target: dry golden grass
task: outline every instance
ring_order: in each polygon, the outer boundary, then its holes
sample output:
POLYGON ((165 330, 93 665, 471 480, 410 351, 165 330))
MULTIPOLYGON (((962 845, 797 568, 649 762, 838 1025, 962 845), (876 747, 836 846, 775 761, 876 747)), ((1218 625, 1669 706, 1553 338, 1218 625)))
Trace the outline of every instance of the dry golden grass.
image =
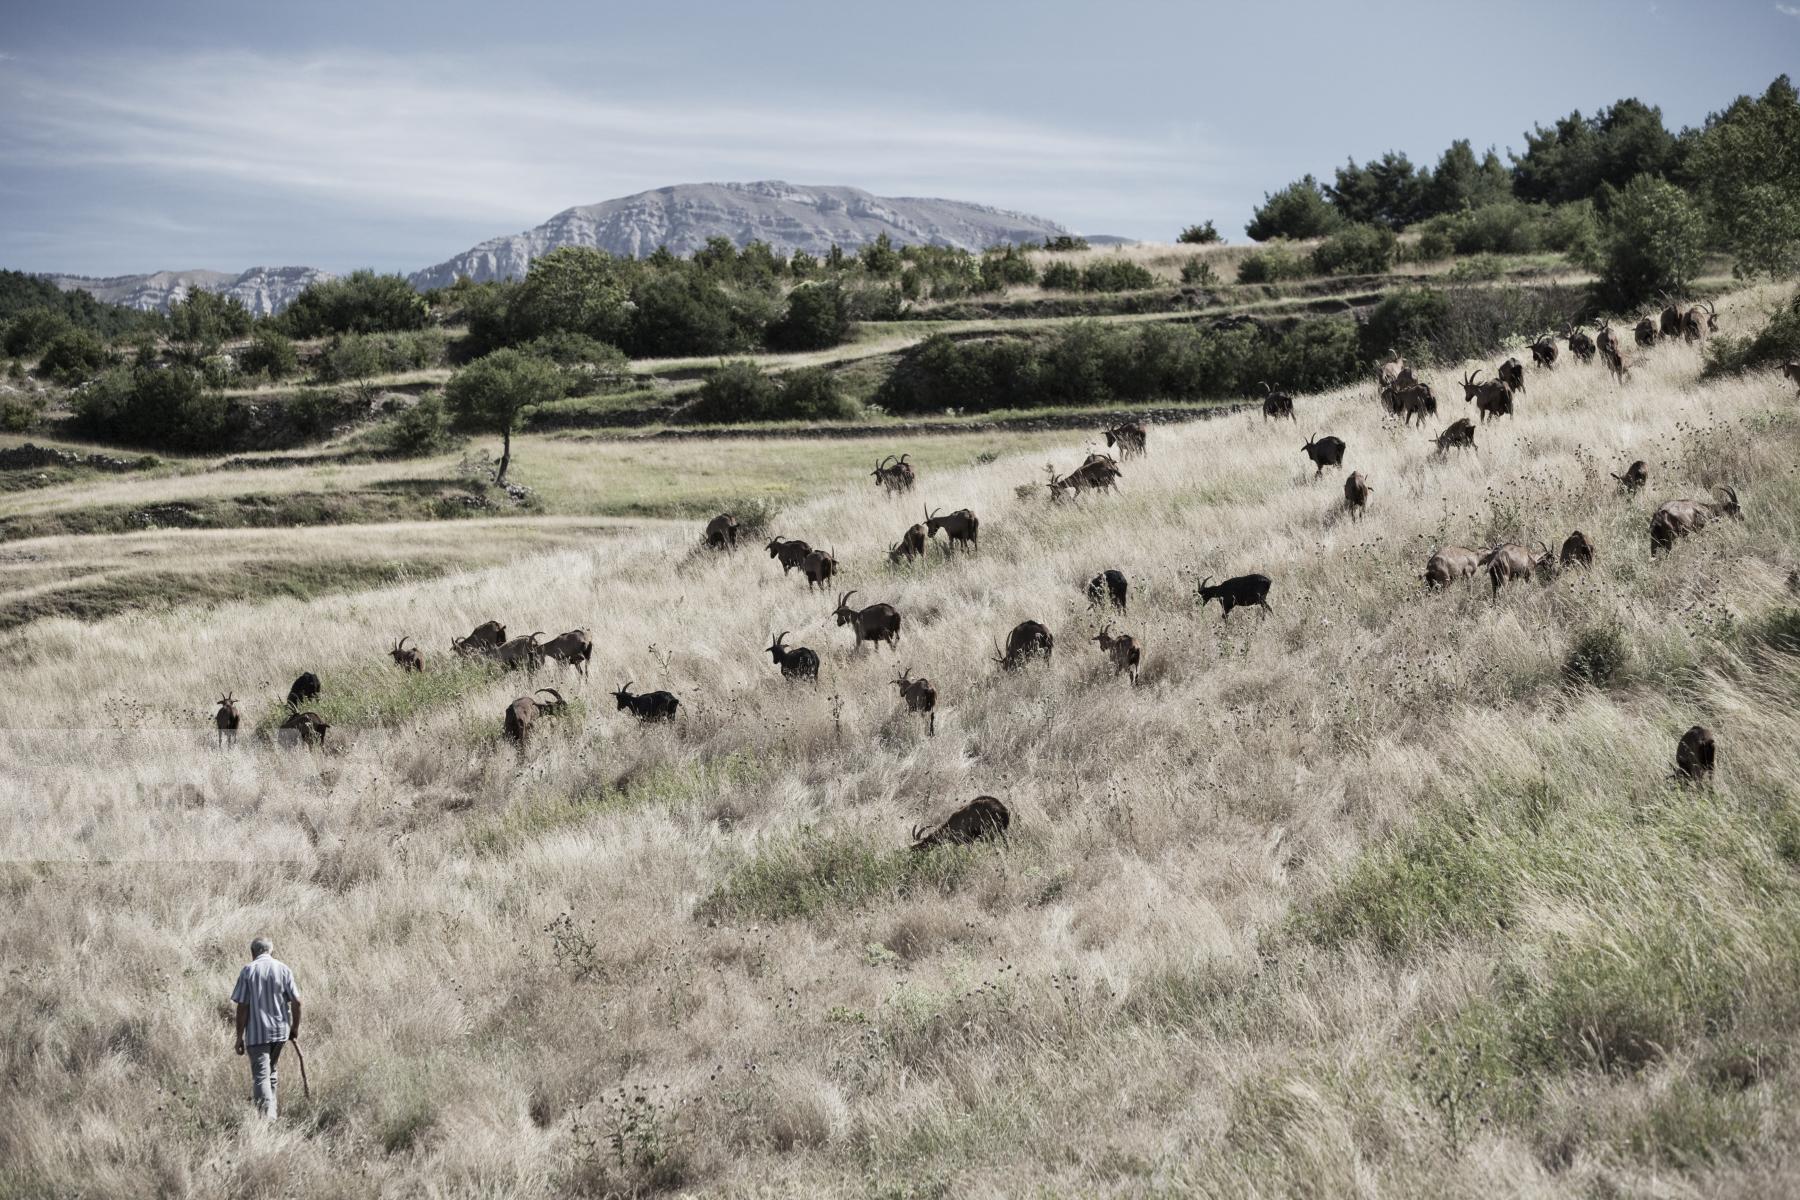
POLYGON ((1 1190, 28 1195, 639 1194, 663 1189, 727 1195, 1776 1195, 1791 1168, 1795 886, 1799 667, 1748 635, 1779 604, 1800 543, 1799 429, 1787 391, 1767 375, 1700 386, 1692 350, 1667 346, 1644 356, 1624 389, 1597 367, 1531 373, 1518 417, 1482 429, 1479 454, 1436 457, 1423 433, 1383 422, 1367 390, 1300 398, 1298 427, 1247 418, 1152 430, 1150 458, 1126 465, 1121 494, 1050 507, 1041 463, 1076 464, 1082 439, 922 476, 916 499, 884 501, 858 477, 783 514, 782 530, 837 549, 860 602, 893 601, 905 615, 899 653, 854 653, 820 597, 753 547, 725 556, 697 552, 698 526, 668 526, 361 594, 38 624, 0 641, 11 667, 0 709, 0 834, 10 919, 1 927, 1 1190), (302 1100, 286 1068, 283 1122, 256 1128, 220 1007, 251 935, 265 931, 299 974, 314 1097, 302 1100), (492 617, 519 631, 588 627, 599 645, 591 681, 544 675, 579 703, 522 756, 496 744, 502 706, 528 683, 442 663, 446 639, 492 617), (1600 546, 1596 570, 1540 585, 1422 595, 1417 576, 1434 544, 1560 537, 1578 526, 1600 546), (209 746, 210 699, 234 688, 260 727, 300 669, 321 673, 334 748, 323 754, 209 746), (1103 566, 1126 571, 1146 668, 1135 690, 1101 663, 1080 585, 1103 566), (1651 566, 1646 531, 1651 503, 1730 480, 1747 510, 1651 566), (984 791, 1016 814, 1008 845, 908 856, 907 830, 984 791), (881 553, 925 503, 982 514, 981 552, 892 570, 881 553), (1367 520, 1343 519, 1337 475, 1315 482, 1298 444, 1313 431, 1337 433, 1377 489, 1367 520), (1721 777, 1708 793, 1678 793, 1664 782, 1676 735, 1699 719, 1720 731, 1721 777), (1194 579, 1257 570, 1275 578, 1271 618, 1195 609, 1194 579), (1561 667, 1578 636, 1611 626, 1631 653, 1604 688, 1568 689, 1561 667), (989 663, 992 641, 1029 616, 1055 630, 1055 658, 1010 674, 989 663), (627 678, 683 697, 674 726, 644 729, 613 711, 607 690, 627 678), (825 660, 819 689, 783 687, 761 647, 781 628, 825 660), (898 663, 935 680, 941 704, 935 739, 899 709, 888 681, 898 663), (403 629, 433 656, 426 676, 401 678, 381 655, 403 629), (1638 456, 1651 462, 1651 496, 1622 500, 1605 474, 1638 456))

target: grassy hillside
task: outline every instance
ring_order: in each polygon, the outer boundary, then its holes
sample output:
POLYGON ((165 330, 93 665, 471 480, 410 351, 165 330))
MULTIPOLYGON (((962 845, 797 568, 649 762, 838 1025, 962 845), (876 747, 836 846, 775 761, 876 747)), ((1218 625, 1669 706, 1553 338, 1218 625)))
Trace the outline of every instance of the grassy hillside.
MULTIPOLYGON (((1693 347, 1649 350, 1621 388, 1597 366, 1530 372, 1517 417, 1481 429, 1478 454, 1436 456, 1426 433, 1385 422, 1367 388, 1299 398, 1297 425, 1245 417, 1152 429, 1149 458, 1127 464, 1120 494, 1050 506, 1041 468, 1080 462, 1080 435, 923 469, 916 498, 883 501, 848 456, 780 515, 781 531, 836 548, 860 603, 891 600, 905 616, 899 654, 853 651, 829 604, 759 551, 702 554, 695 522, 657 523, 511 554, 485 536, 465 568, 314 597, 187 605, 0 633, 10 672, 0 696, 0 876, 13 918, 0 926, 1 1193, 85 1195, 604 1194, 847 1195, 1775 1195, 1791 1177, 1800 960, 1799 601, 1785 581, 1800 559, 1800 423, 1789 387, 1767 373, 1702 384, 1693 347), (251 1122, 224 1002, 250 936, 266 932, 301 980, 312 1098, 284 1062, 284 1121, 270 1130, 251 1122), (598 646, 591 680, 546 672, 576 703, 524 756, 497 742, 502 708, 528 684, 445 661, 439 646, 490 617, 518 632, 588 627, 598 646), (1596 568, 1552 581, 1424 594, 1418 577, 1433 546, 1562 537, 1578 527, 1598 545, 1596 568), (301 669, 321 674, 329 752, 210 746, 210 700, 232 688, 259 729, 301 669), (1107 566, 1127 573, 1145 670, 1134 689, 1099 659, 1081 584, 1107 566), (891 569, 882 553, 923 502, 982 515, 981 552, 891 569), (983 792, 1013 808, 1007 844, 910 854, 908 830, 983 792), (1647 517, 1657 502, 1733 483, 1745 510, 1651 563, 1647 517), (1366 520, 1345 517, 1338 473, 1316 482, 1299 444, 1312 432, 1340 435, 1376 490, 1366 520), (1253 571, 1274 577, 1271 617, 1196 608, 1196 580, 1253 571), (1708 790, 1668 781, 1676 737, 1697 721, 1717 732, 1721 767, 1708 790), (1028 617, 1055 631, 1053 659, 1007 674, 991 664, 993 642, 1028 617), (640 728, 607 695, 625 679, 682 696, 673 727, 640 728), (823 657, 819 688, 784 686, 761 648, 782 628, 823 657), (888 680, 904 664, 939 687, 936 737, 900 709, 888 680), (403 631, 427 649, 426 674, 401 676, 382 652, 403 631), (1609 477, 1636 457, 1650 463, 1648 494, 1624 498, 1609 477)), ((343 551, 334 532, 261 544, 296 564, 343 551)), ((600 443, 562 442, 570 473, 625 470, 600 443)), ((1721 307, 1738 329, 1773 297, 1759 291, 1721 307)), ((1464 410, 1448 369, 1431 373, 1448 422, 1464 410)), ((764 461, 797 464, 816 447, 769 442, 764 461)), ((34 494, 50 511, 92 500, 66 487, 34 494)), ((687 444, 636 449, 679 464, 687 444)), ((179 477, 109 482, 156 492, 179 477)), ((208 569, 197 544, 172 569, 208 569)))

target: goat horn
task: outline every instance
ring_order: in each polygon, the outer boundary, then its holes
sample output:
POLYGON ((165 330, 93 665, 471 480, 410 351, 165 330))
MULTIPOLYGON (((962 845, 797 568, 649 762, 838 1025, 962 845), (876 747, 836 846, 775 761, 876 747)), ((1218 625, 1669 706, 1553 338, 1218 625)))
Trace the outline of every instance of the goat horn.
POLYGON ((540 688, 535 694, 549 693, 554 697, 558 703, 565 703, 564 699, 556 689, 550 688, 540 688))
POLYGON ((847 602, 850 597, 856 594, 857 590, 853 590, 846 593, 841 603, 847 606, 847 602))
POLYGON ((904 465, 909 457, 909 454, 902 454, 899 458, 899 462, 904 465))

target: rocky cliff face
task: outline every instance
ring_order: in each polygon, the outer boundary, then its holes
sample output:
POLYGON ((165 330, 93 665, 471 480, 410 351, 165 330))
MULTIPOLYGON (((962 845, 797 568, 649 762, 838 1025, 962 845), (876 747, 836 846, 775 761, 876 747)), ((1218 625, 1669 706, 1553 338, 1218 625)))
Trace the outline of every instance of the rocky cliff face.
POLYGON ((740 246, 758 239, 787 254, 802 249, 818 256, 835 244, 852 251, 886 233, 896 244, 936 244, 976 250, 995 244, 1034 241, 1069 232, 1062 226, 1040 218, 961 201, 923 198, 882 198, 856 188, 799 186, 777 181, 678 185, 563 211, 533 230, 489 240, 445 262, 411 274, 410 279, 419 290, 447 286, 464 274, 475 280, 524 277, 532 259, 566 245, 597 247, 612 254, 642 257, 662 246, 679 255, 691 254, 714 236, 724 236, 740 246))
POLYGON ((282 311, 309 283, 334 278, 331 274, 308 267, 256 267, 238 274, 206 270, 176 271, 102 278, 79 276, 48 276, 57 286, 67 290, 86 290, 100 300, 146 311, 166 311, 196 287, 238 298, 255 315, 268 315, 282 311))

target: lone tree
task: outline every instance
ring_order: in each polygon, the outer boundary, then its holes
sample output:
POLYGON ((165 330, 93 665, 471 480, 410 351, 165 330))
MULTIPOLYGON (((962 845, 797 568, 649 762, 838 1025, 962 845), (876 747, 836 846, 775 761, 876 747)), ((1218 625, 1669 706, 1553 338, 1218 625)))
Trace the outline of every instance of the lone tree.
POLYGON ((563 373, 549 361, 511 349, 501 349, 482 357, 454 377, 446 387, 446 397, 460 426, 497 432, 503 437, 503 451, 495 476, 495 484, 503 484, 510 464, 510 437, 525 409, 560 398, 566 391, 563 373))

